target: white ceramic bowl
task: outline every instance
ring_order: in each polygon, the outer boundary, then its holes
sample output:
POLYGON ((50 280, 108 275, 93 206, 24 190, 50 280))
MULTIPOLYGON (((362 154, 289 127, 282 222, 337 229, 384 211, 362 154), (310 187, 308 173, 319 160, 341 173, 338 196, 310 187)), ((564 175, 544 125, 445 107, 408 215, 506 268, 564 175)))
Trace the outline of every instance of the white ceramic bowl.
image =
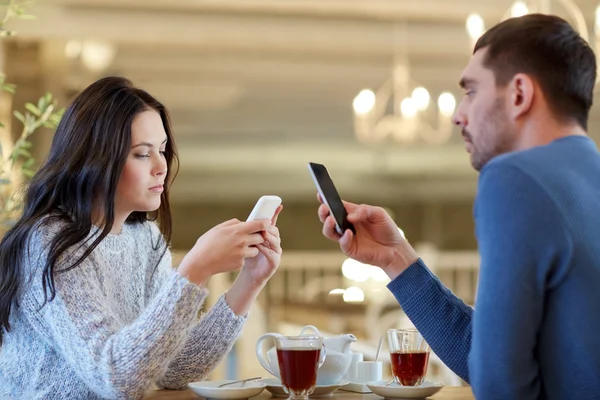
POLYGON ((202 381, 189 383, 188 386, 192 391, 198 395, 207 399, 219 399, 228 400, 247 399, 258 395, 263 392, 267 385, 264 381, 254 381, 242 383, 237 383, 220 388, 219 386, 226 383, 235 382, 232 380, 219 380, 217 381, 202 381))
POLYGON ((366 383, 367 387, 375 394, 388 399, 422 399, 431 396, 441 390, 443 383, 439 383, 426 381, 422 384, 418 386, 404 386, 398 385, 395 381, 388 386, 388 381, 382 381, 374 381, 366 383))

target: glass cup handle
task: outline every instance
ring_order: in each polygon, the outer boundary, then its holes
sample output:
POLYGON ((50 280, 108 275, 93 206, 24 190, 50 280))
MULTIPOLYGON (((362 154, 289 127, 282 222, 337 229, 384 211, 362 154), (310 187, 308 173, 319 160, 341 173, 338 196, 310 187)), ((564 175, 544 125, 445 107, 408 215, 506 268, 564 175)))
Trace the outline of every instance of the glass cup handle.
MULTIPOLYGON (((283 335, 275 333, 267 333, 260 337, 257 342, 256 347, 256 354, 259 362, 262 366, 264 368, 270 373, 274 376, 279 376, 272 369, 269 359, 264 350, 263 343, 266 339, 272 338, 275 343, 278 339, 283 338, 283 335)), ((276 342, 274 346, 276 347, 276 342)))
POLYGON ((324 364, 326 357, 326 351, 325 344, 323 343, 321 348, 321 352, 319 360, 318 367, 319 368, 324 364))

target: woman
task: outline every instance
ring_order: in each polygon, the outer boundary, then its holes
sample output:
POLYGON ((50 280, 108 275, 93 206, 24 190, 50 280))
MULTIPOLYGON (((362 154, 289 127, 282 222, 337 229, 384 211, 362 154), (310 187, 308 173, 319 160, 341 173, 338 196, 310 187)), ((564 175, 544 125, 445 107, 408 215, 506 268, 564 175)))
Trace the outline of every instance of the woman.
POLYGON ((213 228, 200 237, 176 270, 172 269, 170 252, 171 218, 168 197, 172 165, 176 152, 167 110, 158 101, 123 78, 110 77, 97 81, 82 92, 69 107, 56 131, 48 158, 29 184, 21 217, 0 243, 0 329, 2 344, 0 356, 0 398, 55 399, 140 398, 154 382, 160 387, 178 389, 207 375, 229 350, 241 331, 247 312, 262 288, 279 266, 281 254, 279 234, 275 224, 280 207, 273 219, 248 222, 230 220, 213 228), (198 314, 207 295, 206 283, 212 274, 237 270, 242 269, 230 290, 201 319, 198 314))

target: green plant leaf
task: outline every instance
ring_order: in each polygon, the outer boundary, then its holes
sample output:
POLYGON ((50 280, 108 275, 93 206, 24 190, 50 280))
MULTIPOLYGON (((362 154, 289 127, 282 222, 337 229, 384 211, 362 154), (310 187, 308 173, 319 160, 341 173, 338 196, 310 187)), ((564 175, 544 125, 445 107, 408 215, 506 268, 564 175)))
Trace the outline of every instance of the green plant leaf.
POLYGON ((17 151, 16 152, 17 156, 27 157, 31 157, 31 153, 27 150, 20 148, 15 150, 17 151))
POLYGON ((33 165, 35 162, 36 161, 32 158, 28 159, 23 165, 23 168, 28 169, 30 169, 33 165))
POLYGON ((0 122, 0 127, 3 128, 6 126, 4 124, 0 122))
POLYGON ((23 148, 28 149, 33 147, 33 144, 32 143, 28 141, 24 141, 21 146, 23 148))
POLYGON ((25 177, 29 178, 33 177, 33 176, 35 173, 33 171, 29 170, 23 170, 22 172, 25 177))
POLYGON ((43 112, 46 108, 48 105, 47 97, 46 96, 42 96, 38 101, 37 107, 43 114, 43 112))
POLYGON ((18 18, 24 20, 36 20, 36 16, 35 15, 27 14, 22 14, 18 15, 18 18))
POLYGON ((2 84, 1 87, 1 89, 8 93, 15 94, 16 89, 16 85, 12 84, 2 84))
POLYGON ((34 104, 30 103, 26 103, 25 106, 26 109, 34 115, 39 117, 41 114, 40 110, 34 104))
POLYGON ((13 114, 14 114, 15 118, 21 122, 21 123, 25 124, 25 118, 23 114, 17 110, 15 110, 13 114))
POLYGON ((0 33, 0 37, 11 37, 15 35, 15 32, 13 31, 1 30, 0 33))

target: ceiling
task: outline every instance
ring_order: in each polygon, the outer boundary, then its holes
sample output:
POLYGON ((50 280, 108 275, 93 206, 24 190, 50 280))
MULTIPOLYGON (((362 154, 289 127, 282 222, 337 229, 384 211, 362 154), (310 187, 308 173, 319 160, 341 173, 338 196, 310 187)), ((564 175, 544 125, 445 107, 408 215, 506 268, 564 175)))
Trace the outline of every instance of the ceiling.
MULTIPOLYGON (((477 176, 471 169, 457 131, 446 145, 382 143, 370 146, 357 142, 353 132, 352 100, 364 88, 376 89, 390 76, 393 56, 404 55, 410 66, 411 77, 436 96, 447 90, 459 95, 456 82, 470 55, 471 45, 465 30, 465 18, 472 12, 480 12, 488 27, 499 21, 513 3, 505 0, 264 0, 44 0, 34 7, 37 22, 19 21, 14 27, 24 39, 41 39, 54 50, 46 68, 57 68, 63 87, 76 91, 95 78, 65 62, 63 47, 69 39, 105 39, 118 47, 114 61, 103 74, 123 74, 160 99, 171 111, 182 166, 172 193, 178 201, 244 201, 268 192, 299 201, 314 199, 314 189, 306 168, 307 161, 326 163, 342 195, 365 200, 410 200, 428 198, 471 199, 475 191, 477 176)), ((597 1, 578 0, 590 28, 597 1)), ((600 113, 595 108, 590 127, 599 126, 600 113)))

